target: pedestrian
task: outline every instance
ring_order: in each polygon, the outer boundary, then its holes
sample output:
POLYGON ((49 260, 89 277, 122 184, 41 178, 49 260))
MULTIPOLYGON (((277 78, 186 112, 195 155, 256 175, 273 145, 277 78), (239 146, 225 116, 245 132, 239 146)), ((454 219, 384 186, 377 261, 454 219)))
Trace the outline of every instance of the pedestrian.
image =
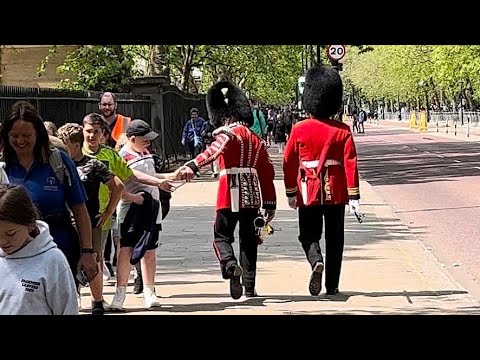
POLYGON ((356 150, 352 134, 348 125, 333 118, 342 105, 343 93, 343 84, 338 72, 329 66, 317 66, 308 70, 306 75, 303 106, 312 117, 294 125, 285 149, 283 162, 284 180, 289 206, 294 209, 298 208, 299 226, 299 240, 312 270, 309 285, 310 295, 317 295, 321 293, 324 261, 319 243, 322 235, 323 222, 325 222, 326 262, 326 274, 325 285, 327 295, 336 295, 338 291, 344 245, 344 221, 346 204, 350 204, 350 212, 358 212, 360 204, 359 181, 356 150))
POLYGON ((23 187, 3 184, 0 189, 0 315, 78 315, 77 292, 74 279, 68 262, 65 256, 55 243, 45 222, 38 220, 37 212, 31 198, 23 187))
POLYGON ((182 136, 181 141, 182 145, 186 147, 192 158, 194 158, 202 151, 203 143, 201 134, 203 125, 205 121, 202 117, 199 116, 199 110, 196 108, 190 108, 190 119, 186 121, 182 132, 182 136))
POLYGON ((84 141, 83 128, 81 125, 74 123, 67 123, 58 129, 58 135, 61 140, 68 148, 71 158, 74 162, 79 175, 87 195, 87 199, 86 206, 89 214, 92 233, 92 243, 98 268, 98 274, 89 282, 92 298, 92 315, 103 315, 106 307, 103 296, 103 257, 102 257, 104 246, 102 242, 102 227, 112 216, 119 201, 124 187, 120 179, 113 174, 104 163, 95 158, 84 155, 82 151, 84 141), (108 203, 104 210, 100 211, 99 193, 101 184, 107 185, 110 195, 108 203))
POLYGON ((264 217, 267 223, 274 218, 276 206, 276 196, 274 184, 274 167, 268 154, 265 141, 250 129, 254 122, 253 113, 245 94, 235 85, 227 81, 220 81, 209 89, 206 98, 210 121, 219 128, 213 133, 215 140, 204 152, 185 164, 187 180, 191 179, 201 168, 217 160, 220 172, 214 228, 214 251, 219 261, 223 278, 230 280, 230 294, 233 299, 241 298, 245 286, 245 296, 250 297, 256 296, 256 271, 258 247, 258 237, 253 221, 260 215, 260 208, 265 209, 264 217), (240 226, 239 231, 240 265, 239 265, 232 246, 237 222, 240 226))
POLYGON ((116 95, 110 92, 105 92, 100 94, 98 106, 100 111, 109 127, 108 136, 106 140, 106 144, 111 147, 115 148, 116 143, 127 127, 131 120, 131 118, 118 113, 117 111, 118 107, 118 104, 116 95))
POLYGON ((90 280, 94 278, 98 272, 93 253, 90 220, 86 206, 87 197, 74 163, 65 152, 56 149, 52 149, 47 131, 42 120, 35 107, 27 101, 19 101, 14 104, 3 123, 0 133, 0 139, 3 150, 3 160, 6 164, 5 170, 11 184, 21 185, 27 189, 39 213, 40 219, 49 225, 50 232, 59 249, 63 251, 69 262, 74 278, 79 268, 83 269, 90 280), (76 227, 72 222, 72 212, 76 227))
POLYGON ((287 139, 286 134, 286 124, 284 120, 284 114, 280 114, 282 115, 278 116, 274 124, 273 132, 274 134, 274 141, 277 146, 278 146, 278 153, 282 155, 284 147, 287 139))
MULTIPOLYGON (((116 292, 110 308, 116 310, 123 310, 123 304, 125 297, 128 278, 131 268, 131 264, 135 265, 138 261, 132 263, 131 259, 139 242, 145 237, 143 246, 144 252, 139 256, 141 264, 141 278, 143 282, 144 305, 146 309, 160 306, 159 300, 155 292, 156 254, 161 230, 162 214, 160 203, 160 195, 158 186, 144 184, 134 179, 127 179, 125 183, 125 190, 140 197, 140 201, 121 201, 118 208, 118 221, 120 225, 120 250, 117 262, 117 283, 116 292), (144 231, 142 225, 136 232, 137 220, 132 213, 144 211, 151 217, 147 226, 148 232, 144 231), (147 205, 147 199, 142 198, 146 192, 153 206, 147 205), (150 209, 155 209, 156 215, 150 209)), ((135 119, 128 125, 126 132, 127 140, 124 146, 120 149, 119 154, 126 163, 129 168, 154 177, 157 175, 154 160, 148 149, 150 142, 156 139, 159 135, 143 120, 135 119)), ((147 216, 142 216, 142 220, 146 220, 147 216)))

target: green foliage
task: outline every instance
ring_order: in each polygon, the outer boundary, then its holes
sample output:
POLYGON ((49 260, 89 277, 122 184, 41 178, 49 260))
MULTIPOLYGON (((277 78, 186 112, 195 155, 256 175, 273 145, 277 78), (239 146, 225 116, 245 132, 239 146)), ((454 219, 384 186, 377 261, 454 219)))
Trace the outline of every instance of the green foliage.
POLYGON ((458 102, 458 93, 468 88, 473 99, 480 99, 480 79, 478 75, 480 70, 480 46, 444 46, 414 45, 410 46, 400 45, 391 46, 372 46, 373 51, 348 51, 345 60, 343 77, 346 82, 360 91, 367 100, 381 99, 396 100, 398 96, 403 101, 413 103, 418 99, 423 100, 426 91, 430 99, 441 99, 441 103, 458 102))
POLYGON ((130 82, 135 73, 134 68, 134 59, 137 54, 138 48, 130 46, 114 45, 105 46, 95 45, 85 45, 68 54, 63 64, 57 68, 57 72, 61 74, 72 74, 72 77, 61 80, 60 87, 73 90, 89 90, 123 92, 128 92, 130 89, 130 82))
MULTIPOLYGON (((187 92, 204 92, 215 82, 221 79, 227 79, 237 84, 253 98, 265 104, 281 105, 290 103, 295 95, 295 85, 302 70, 301 55, 302 45, 149 45, 134 46, 118 45, 114 46, 86 45, 68 54, 63 64, 57 68, 58 73, 72 75, 61 82, 61 87, 69 89, 109 91, 122 92, 129 91, 129 84, 133 77, 140 75, 145 76, 154 72, 169 76, 172 82, 187 92), (202 71, 202 81, 199 85, 193 81, 192 72, 195 67, 202 71), (136 65, 139 59, 147 63, 145 69, 136 65)), ((50 57, 55 54, 53 47, 51 52, 41 65, 39 70, 44 69, 50 57)))

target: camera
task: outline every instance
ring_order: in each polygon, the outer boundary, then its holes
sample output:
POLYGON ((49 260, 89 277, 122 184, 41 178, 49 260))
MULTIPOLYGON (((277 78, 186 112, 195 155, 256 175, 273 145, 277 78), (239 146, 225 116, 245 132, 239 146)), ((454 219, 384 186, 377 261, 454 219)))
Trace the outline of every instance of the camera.
POLYGON ((83 269, 81 270, 79 270, 76 275, 76 278, 80 285, 84 286, 85 287, 88 285, 89 281, 88 277, 84 271, 83 269))

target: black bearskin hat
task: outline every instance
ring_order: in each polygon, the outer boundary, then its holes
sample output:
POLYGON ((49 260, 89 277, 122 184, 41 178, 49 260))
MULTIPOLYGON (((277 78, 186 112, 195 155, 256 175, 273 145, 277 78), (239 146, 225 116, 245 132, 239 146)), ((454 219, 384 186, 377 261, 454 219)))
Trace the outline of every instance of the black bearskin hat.
POLYGON ((340 109, 342 105, 343 95, 343 86, 341 78, 337 71, 333 67, 321 65, 310 68, 307 72, 305 78, 305 86, 303 96, 303 108, 314 117, 318 119, 324 119, 336 114, 340 109))
POLYGON ((208 91, 206 97, 206 102, 207 110, 209 115, 210 121, 214 126, 218 127, 223 125, 223 119, 233 116, 239 121, 245 122, 249 126, 253 126, 254 119, 251 107, 246 96, 240 88, 228 81, 220 81, 211 87, 208 91))

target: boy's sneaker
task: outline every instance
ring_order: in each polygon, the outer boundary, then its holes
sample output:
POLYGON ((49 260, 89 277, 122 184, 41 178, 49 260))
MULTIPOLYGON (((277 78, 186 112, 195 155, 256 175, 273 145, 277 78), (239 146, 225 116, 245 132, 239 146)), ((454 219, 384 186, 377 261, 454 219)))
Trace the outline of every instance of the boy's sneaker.
POLYGON ((145 289, 144 290, 144 301, 145 309, 151 309, 155 307, 160 307, 161 305, 159 299, 154 291, 151 290, 147 288, 145 289))
POLYGON ((124 311, 123 304, 125 300, 126 296, 126 286, 117 286, 116 288, 116 292, 112 301, 112 302, 108 308, 111 311, 120 311, 120 312, 124 311))

